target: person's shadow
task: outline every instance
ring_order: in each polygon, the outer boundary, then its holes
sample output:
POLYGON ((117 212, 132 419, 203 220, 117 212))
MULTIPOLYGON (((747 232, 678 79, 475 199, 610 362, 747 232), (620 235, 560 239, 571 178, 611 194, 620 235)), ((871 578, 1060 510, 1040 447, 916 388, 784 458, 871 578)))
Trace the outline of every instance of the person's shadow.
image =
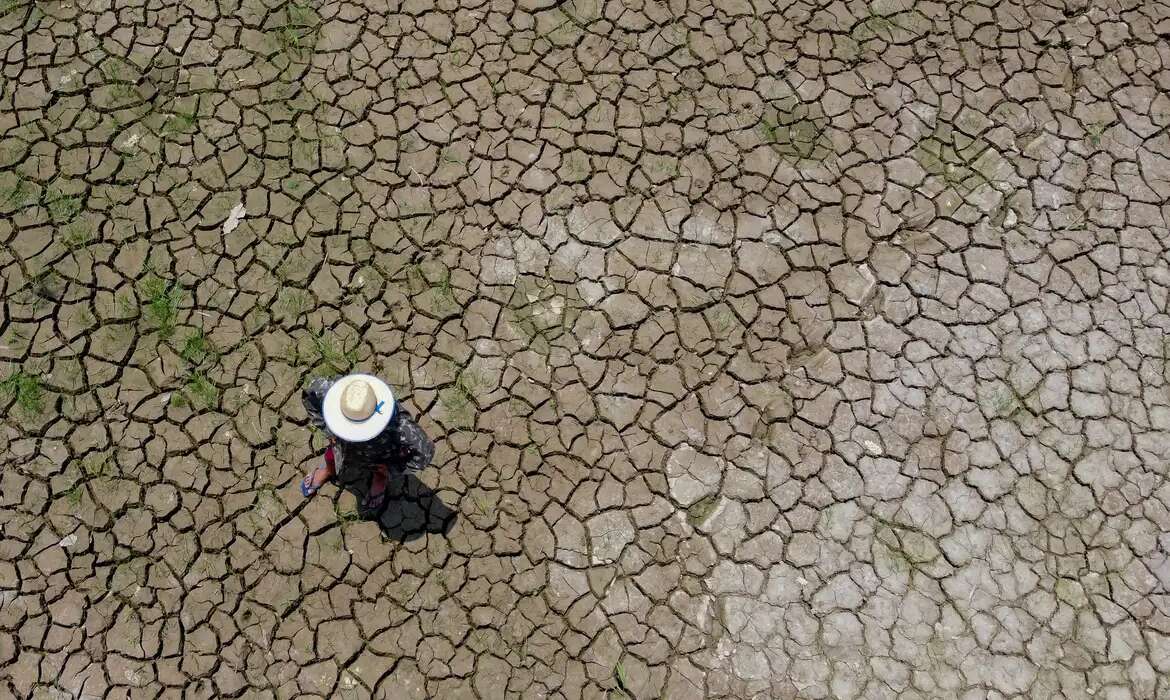
MULTIPOLYGON (((376 512, 371 513, 360 511, 363 519, 377 521, 384 537, 401 542, 409 542, 427 534, 448 534, 457 519, 457 513, 445 504, 437 494, 412 474, 391 472, 384 501, 376 512)), ((370 487, 371 479, 368 473, 361 470, 350 470, 355 473, 348 479, 339 474, 338 479, 339 486, 353 493, 358 503, 362 503, 370 487)))

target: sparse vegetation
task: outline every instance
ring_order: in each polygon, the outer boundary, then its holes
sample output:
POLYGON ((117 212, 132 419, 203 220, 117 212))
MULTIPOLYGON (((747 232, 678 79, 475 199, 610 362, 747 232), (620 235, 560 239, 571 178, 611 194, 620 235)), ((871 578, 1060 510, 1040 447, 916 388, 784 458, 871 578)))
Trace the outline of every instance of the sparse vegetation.
POLYGON ((519 280, 508 302, 505 317, 513 331, 527 342, 531 350, 546 356, 551 353, 553 344, 574 324, 580 313, 580 300, 576 288, 571 285, 562 285, 545 280, 524 277, 519 280))
POLYGON ((856 39, 846 36, 836 36, 834 40, 833 56, 849 65, 855 65, 859 60, 862 53, 860 44, 856 39))
POLYGON ((452 282, 450 269, 444 268, 428 277, 421 264, 410 264, 404 268, 407 286, 413 294, 422 294, 428 292, 432 295, 433 303, 432 311, 439 314, 444 314, 452 312, 460 307, 452 282))
MULTIPOLYGON (((878 539, 873 542, 871 549, 875 565, 879 566, 879 571, 883 571, 898 574, 907 574, 915 567, 899 546, 891 546, 882 540, 878 539)), ((895 543, 899 543, 896 536, 892 535, 892 531, 888 531, 895 543)))
POLYGON ((166 119, 162 128, 162 134, 166 136, 184 133, 189 133, 195 130, 197 122, 197 116, 195 112, 185 112, 178 110, 174 110, 166 119))
POLYGON ((19 209, 34 202, 37 190, 35 183, 18 175, 11 183, 0 188, 0 206, 6 208, 19 209))
POLYGON ((582 181, 588 178, 591 172, 591 167, 589 155, 579 151, 573 151, 564 157, 561 170, 568 181, 582 181))
POLYGON ((440 393, 440 402, 449 415, 462 419, 466 419, 470 417, 469 409, 476 404, 476 394, 482 387, 486 386, 486 382, 472 371, 465 369, 459 372, 453 385, 440 393))
POLYGON ((107 84, 110 88, 110 95, 120 104, 137 100, 139 96, 136 80, 130 77, 130 70, 121 59, 111 58, 102 66, 102 72, 107 84))
POLYGON ((290 320, 295 320, 311 308, 311 297, 307 291, 294 288, 283 288, 279 294, 274 307, 276 311, 290 320))
POLYGON ((866 16, 861 18, 852 28, 851 36, 858 41, 866 41, 876 38, 882 39, 888 42, 893 41, 895 31, 900 30, 915 38, 921 34, 921 16, 914 10, 904 10, 896 9, 884 11, 878 7, 878 2, 873 2, 868 6, 866 16))
POLYGON ((507 405, 511 416, 519 418, 523 418, 532 414, 532 407, 525 401, 517 397, 512 397, 508 399, 507 405))
POLYGON ((48 269, 38 270, 32 277, 23 291, 27 302, 39 309, 47 302, 56 302, 60 300, 64 292, 65 282, 54 270, 48 269))
POLYGON ((477 392, 486 385, 485 381, 475 373, 469 370, 463 370, 458 374, 455 384, 456 391, 469 401, 473 401, 477 392))
POLYGON ((724 337, 735 327, 737 320, 736 316, 730 310, 725 307, 719 307, 718 310, 708 316, 708 321, 711 331, 718 337, 724 337))
POLYGON ((1096 122, 1090 124, 1085 127, 1086 135, 1086 140, 1094 147, 1099 147, 1102 142, 1102 137, 1107 127, 1104 123, 1096 122))
POLYGON ((715 509, 718 504, 719 498, 717 495, 711 495, 697 501, 687 508, 687 521, 694 527, 700 525, 715 509))
POLYGON ((320 537, 321 546, 326 549, 336 552, 341 552, 344 548, 344 534, 339 530, 337 531, 331 530, 320 537))
POLYGON ((311 52, 316 43, 320 15, 308 3, 292 0, 280 8, 281 20, 273 32, 273 36, 279 49, 292 60, 302 60, 311 52))
POLYGON ((130 293, 115 295, 114 306, 119 316, 124 317, 128 317, 134 315, 138 307, 135 298, 130 293))
POLYGON ((357 348, 348 348, 345 340, 334 333, 325 332, 311 336, 313 344, 319 360, 318 364, 322 364, 334 372, 341 373, 348 371, 357 361, 357 348))
POLYGON ((189 405, 195 408, 209 409, 217 405, 219 394, 218 388, 202 373, 194 373, 189 376, 181 391, 172 395, 172 400, 179 405, 189 405))
POLYGON ((477 493, 472 494, 473 503, 476 505, 477 509, 484 517, 489 518, 491 517, 491 510, 489 506, 482 496, 477 493))
POLYGON ((457 389, 451 389, 440 393, 440 402, 449 415, 458 417, 465 415, 469 403, 465 395, 457 389))
POLYGON ((989 402, 989 406, 992 417, 1009 418, 1022 407, 1013 391, 1005 388, 994 394, 989 402))
POLYGON ((82 307, 77 313, 77 318, 84 326, 91 327, 97 325, 97 321, 92 310, 88 307, 82 307))
POLYGON ((279 280, 286 283, 293 279, 301 277, 307 273, 312 266, 311 261, 301 254, 295 252, 286 257, 282 263, 277 267, 274 273, 279 280))
POLYGON ((412 294, 416 294, 427 288, 427 281, 420 264, 410 264, 405 266, 404 270, 407 286, 412 294))
POLYGON ((631 698, 629 687, 629 679, 623 663, 620 660, 615 666, 613 676, 618 686, 613 690, 623 698, 631 698))
POLYGON ((22 8, 27 8, 34 5, 34 0, 0 0, 0 19, 13 11, 22 8))
POLYGON ((72 222, 81 211, 81 197, 76 195, 69 195, 65 193, 55 185, 51 185, 45 191, 42 202, 52 221, 58 224, 66 224, 72 222))
POLYGON ((340 526, 343 536, 351 524, 359 521, 363 519, 362 514, 357 509, 345 510, 341 509, 340 501, 335 501, 334 506, 335 516, 340 526))
POLYGON ((114 460, 112 455, 107 452, 96 452, 86 455, 81 461, 81 468, 83 473, 89 477, 99 477, 111 474, 114 460))
POLYGON ((644 169, 654 182, 663 182, 672 177, 677 177, 680 171, 680 167, 678 159, 672 156, 668 156, 653 154, 648 154, 644 157, 644 169))
POLYGON ((14 326, 6 336, 0 336, 0 343, 8 345, 12 349, 22 349, 27 346, 31 337, 30 333, 18 326, 14 326))
POLYGON ((529 307, 526 306, 511 310, 509 324, 528 344, 532 349, 543 355, 548 355, 551 349, 551 342, 542 329, 538 324, 538 318, 535 312, 529 307))
POLYGON ((83 367, 81 362, 77 357, 60 359, 56 362, 53 372, 57 379, 63 380, 66 385, 71 385, 77 387, 83 386, 83 367))
POLYGON ((930 135, 919 142, 914 151, 914 157, 928 174, 938 177, 945 184, 961 194, 967 194, 980 185, 993 179, 994 172, 988 157, 995 154, 991 144, 980 138, 972 138, 949 126, 940 124, 930 135))
POLYGON ((0 395, 4 396, 6 400, 14 401, 17 408, 29 416, 40 415, 44 409, 44 391, 40 378, 20 370, 16 370, 8 375, 4 380, 0 381, 0 395))
POLYGON ((430 287, 435 291, 437 297, 445 303, 454 306, 458 306, 458 302, 451 281, 451 275, 450 270, 444 269, 438 279, 430 287))
POLYGON ((449 146, 442 149, 439 158, 441 162, 462 165, 467 159, 453 153, 453 148, 449 146))
POLYGON ((583 32, 580 21, 563 6, 556 11, 565 19, 543 34, 547 39, 558 46, 574 45, 583 32))
POLYGON ((877 37, 885 38, 889 38, 894 29, 898 27, 895 20, 890 17, 877 14, 870 14, 855 25, 852 34, 855 39, 862 41, 877 37))
POLYGON ((79 250, 89 244, 93 239, 92 231, 88 223, 82 220, 77 220, 67 225, 61 229, 61 243, 71 250, 79 250))
POLYGON ((400 136, 398 144, 400 151, 406 153, 412 153, 419 150, 425 146, 420 138, 413 132, 408 132, 400 136))
POLYGON ((82 499, 84 487, 80 484, 76 484, 62 495, 69 505, 74 506, 79 505, 82 499))
POLYGON ((821 114, 818 107, 797 101, 795 97, 776 101, 765 109, 758 122, 758 127, 762 140, 773 147, 782 157, 790 161, 823 160, 832 153, 827 135, 828 120, 821 114))
POLYGON ((201 327, 186 338, 179 354, 185 361, 194 366, 198 366, 206 360, 215 356, 216 350, 213 343, 201 327))
POLYGON ((880 572, 887 572, 902 575, 918 569, 938 556, 939 552, 931 543, 933 539, 915 524, 901 521, 895 522, 870 511, 869 516, 874 522, 874 539, 871 550, 874 563, 880 572))
POLYGON ((144 314, 154 326, 160 337, 169 338, 174 332, 177 322, 178 310, 183 294, 183 288, 176 282, 170 281, 151 275, 140 283, 140 290, 145 300, 144 314))

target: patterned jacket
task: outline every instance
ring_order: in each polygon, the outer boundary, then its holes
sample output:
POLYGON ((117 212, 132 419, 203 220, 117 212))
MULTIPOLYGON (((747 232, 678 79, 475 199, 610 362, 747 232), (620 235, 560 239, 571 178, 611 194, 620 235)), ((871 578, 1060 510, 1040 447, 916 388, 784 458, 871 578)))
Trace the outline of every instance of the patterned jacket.
POLYGON ((395 471, 419 472, 429 464, 434 454, 434 446, 401 402, 396 401, 392 418, 384 430, 369 441, 353 443, 340 440, 328 430, 322 412, 323 401, 326 393, 339 377, 314 379, 303 391, 302 400, 311 423, 326 432, 334 441, 341 454, 340 463, 347 468, 369 468, 383 464, 395 471))

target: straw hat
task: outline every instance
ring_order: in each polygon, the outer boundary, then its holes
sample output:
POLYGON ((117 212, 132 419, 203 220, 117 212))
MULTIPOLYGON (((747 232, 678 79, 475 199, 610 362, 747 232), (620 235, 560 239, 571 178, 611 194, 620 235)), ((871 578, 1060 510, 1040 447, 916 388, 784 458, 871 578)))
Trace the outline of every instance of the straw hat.
POLYGON ((326 393, 323 402, 323 416, 329 431, 345 442, 361 442, 368 441, 382 432, 392 418, 395 406, 392 391, 386 383, 373 375, 356 374, 343 377, 335 382, 326 393))

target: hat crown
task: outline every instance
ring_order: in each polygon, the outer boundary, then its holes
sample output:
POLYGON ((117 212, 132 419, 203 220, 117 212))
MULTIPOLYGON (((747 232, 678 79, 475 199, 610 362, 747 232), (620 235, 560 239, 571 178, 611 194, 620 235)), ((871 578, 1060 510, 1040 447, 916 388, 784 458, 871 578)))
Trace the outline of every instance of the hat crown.
POLYGON ((340 398, 340 409, 342 414, 351 421, 364 421, 371 417, 375 412, 377 404, 377 398, 373 389, 366 380, 356 380, 349 383, 344 389, 340 398))

